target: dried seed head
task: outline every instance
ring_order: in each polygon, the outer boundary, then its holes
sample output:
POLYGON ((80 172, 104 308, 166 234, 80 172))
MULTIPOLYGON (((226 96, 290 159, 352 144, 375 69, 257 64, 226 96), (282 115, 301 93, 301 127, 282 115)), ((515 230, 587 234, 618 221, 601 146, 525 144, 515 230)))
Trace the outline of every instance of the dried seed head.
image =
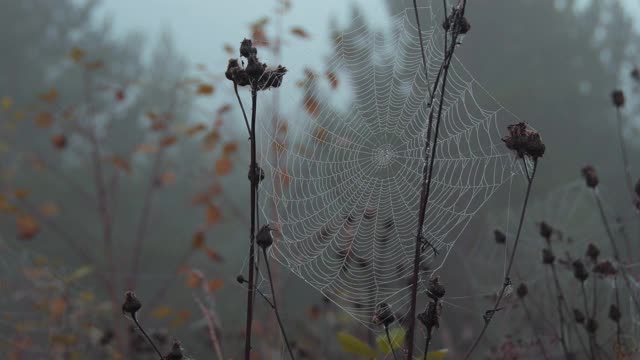
POLYGON ((625 96, 623 91, 618 89, 612 92, 612 100, 615 107, 620 108, 624 106, 625 104, 625 96))
POLYGON ((614 322, 619 322, 621 318, 621 313, 619 308, 615 304, 611 304, 613 305, 610 305, 608 314, 609 318, 610 319, 614 322))
POLYGON ((640 81, 640 70, 638 67, 634 67, 631 72, 630 74, 633 80, 638 81, 640 81))
POLYGON ((377 305, 374 312, 373 319, 373 323, 377 325, 382 325, 385 327, 387 327, 395 321, 395 317, 389 305, 383 302, 377 305))
POLYGON ((576 260, 572 263, 573 273, 575 278, 580 281, 583 282, 588 278, 589 274, 584 264, 581 260, 576 260))
POLYGON ((553 264, 555 260, 555 256, 551 250, 546 248, 545 247, 542 251, 542 254, 543 264, 549 265, 553 264))
POLYGON ((252 41, 249 39, 245 39, 241 42, 240 49, 240 55, 246 58, 248 58, 253 55, 257 55, 257 49, 252 45, 252 41))
POLYGON ((429 332, 434 328, 439 328, 439 320, 442 310, 442 306, 440 302, 434 301, 430 301, 427 306, 425 311, 417 315, 418 320, 426 327, 429 332))
POLYGON ((142 305, 141 303, 138 299, 133 291, 127 291, 125 294, 125 300, 122 306, 122 312, 126 314, 130 314, 131 316, 135 316, 135 313, 141 309, 142 305))
POLYGON ((471 26, 467 18, 466 17, 462 17, 459 22, 459 28, 460 34, 466 34, 470 31, 471 27, 471 26))
POLYGON ((178 340, 174 340, 171 351, 165 356, 165 360, 181 360, 185 359, 183 352, 183 347, 182 349, 181 344, 178 340))
POLYGON ((583 313, 578 309, 573 309, 574 319, 576 323, 580 323, 580 324, 584 323, 585 319, 585 317, 583 313))
POLYGON ((525 283, 522 283, 517 287, 516 292, 517 296, 522 299, 526 297, 528 294, 528 288, 525 283))
POLYGON ((593 272, 600 275, 605 276, 614 276, 616 275, 618 271, 617 270, 614 266, 609 260, 605 260, 598 263, 593 267, 593 272))
POLYGON ((518 157, 522 158, 526 156, 536 159, 542 157, 545 151, 545 146, 540 137, 538 132, 530 128, 523 122, 515 124, 507 126, 508 135, 502 138, 503 143, 504 142, 508 149, 515 151, 518 157))
POLYGON ((592 318, 589 318, 586 323, 585 327, 588 333, 591 334, 595 334, 598 328, 598 324, 596 320, 592 318))
POLYGON ((588 187, 592 188, 596 188, 597 187, 599 183, 599 179, 598 178, 597 173, 594 167, 590 165, 586 165, 588 166, 583 167, 581 171, 586 183, 588 187))
POLYGON ((258 246, 265 249, 269 247, 273 244, 274 238, 273 240, 272 230, 269 224, 262 226, 262 227, 258 232, 256 236, 256 242, 258 246))
POLYGON ((435 301, 439 300, 445 295, 446 291, 444 287, 439 281, 439 277, 435 277, 431 279, 430 278, 427 288, 427 293, 428 297, 435 301))
POLYGON ((539 231, 540 235, 548 241, 549 241, 553 232, 553 228, 547 223, 543 221, 539 223, 539 231))
POLYGON ((254 182, 256 187, 265 179, 265 174, 264 170, 260 167, 256 166, 254 174, 254 178, 252 179, 251 169, 251 165, 248 172, 248 177, 249 181, 253 181, 254 182))
POLYGON ((592 243, 589 243, 587 249, 586 254, 593 262, 597 262, 598 256, 600 255, 600 251, 598 247, 592 243))
POLYGON ((236 280, 239 284, 243 284, 243 283, 247 282, 243 275, 242 274, 238 274, 240 275, 237 275, 236 280))
POLYGON ((494 238, 496 243, 499 244, 505 244, 506 242, 506 235, 501 231, 497 229, 495 230, 494 231, 494 238))

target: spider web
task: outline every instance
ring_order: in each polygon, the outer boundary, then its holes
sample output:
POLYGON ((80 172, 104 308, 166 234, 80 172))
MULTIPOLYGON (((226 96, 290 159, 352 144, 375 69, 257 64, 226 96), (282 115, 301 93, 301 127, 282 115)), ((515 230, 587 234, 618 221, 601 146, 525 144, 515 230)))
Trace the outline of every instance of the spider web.
MULTIPOLYGON (((386 301, 400 318, 409 311, 410 290, 428 115, 430 110, 428 90, 436 77, 443 59, 444 32, 441 28, 441 9, 429 7, 421 8, 422 35, 427 59, 428 80, 422 66, 418 31, 412 20, 416 18, 411 8, 392 17, 390 28, 385 31, 372 31, 361 18, 354 19, 350 27, 335 37, 333 50, 327 60, 327 74, 335 74, 350 91, 346 107, 344 97, 331 90, 330 79, 309 73, 302 83, 304 104, 299 118, 289 123, 266 110, 258 118, 261 164, 268 176, 260 189, 261 208, 264 219, 276 229, 276 241, 270 251, 271 256, 365 325, 372 328, 372 314, 376 305, 386 301)), ((426 246, 422 256, 420 280, 424 280, 441 266, 469 221, 497 189, 520 171, 500 140, 508 124, 516 122, 516 118, 487 93, 455 57, 451 64, 443 110, 431 191, 423 235, 440 254, 436 256, 432 248, 426 246)), ((436 98, 432 105, 436 110, 439 104, 436 98)))

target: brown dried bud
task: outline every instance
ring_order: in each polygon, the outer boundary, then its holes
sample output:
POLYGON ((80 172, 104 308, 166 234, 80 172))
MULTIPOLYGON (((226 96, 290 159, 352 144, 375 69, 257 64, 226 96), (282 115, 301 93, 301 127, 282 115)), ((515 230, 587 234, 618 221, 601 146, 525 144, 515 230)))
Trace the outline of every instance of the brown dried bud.
POLYGON ((127 291, 125 294, 125 300, 122 306, 122 312, 126 314, 130 314, 131 316, 135 316, 135 313, 141 309, 142 305, 141 303, 138 299, 133 291, 127 291))
POLYGON ((589 318, 586 323, 585 327, 588 333, 591 334, 595 334, 598 328, 598 324, 596 320, 591 318, 589 318))
POLYGON ((466 17, 462 17, 459 22, 459 30, 460 34, 466 34, 470 31, 471 27, 470 23, 469 22, 466 17))
POLYGON ((247 65, 245 69, 246 73, 248 74, 252 81, 257 82, 265 71, 266 67, 266 64, 260 63, 256 55, 253 55, 247 58, 247 65))
POLYGON ((525 283, 522 283, 517 287, 516 292, 517 296, 522 299, 526 297, 528 294, 528 288, 525 283))
POLYGON ((52 137, 51 142, 52 140, 52 145, 57 149, 64 149, 67 145, 67 137, 63 134, 57 134, 52 137))
POLYGON ((248 58, 252 56, 257 54, 257 49, 252 45, 252 41, 249 39, 245 39, 241 42, 240 49, 240 55, 246 58, 248 58))
POLYGON ((418 320, 426 327, 429 332, 434 328, 439 328, 439 319, 441 314, 442 306, 440 302, 434 301, 430 301, 427 306, 425 311, 417 315, 418 320))
POLYGON ((603 276, 614 276, 616 275, 618 271, 617 270, 611 262, 607 260, 600 262, 594 266, 593 271, 595 273, 599 274, 603 276))
POLYGON ((614 322, 619 322, 621 318, 621 314, 620 310, 617 305, 613 304, 611 305, 610 305, 608 314, 609 318, 610 319, 614 322))
POLYGON ((258 246, 262 248, 266 248, 270 247, 273 243, 274 240, 271 227, 268 224, 263 226, 262 227, 258 232, 256 236, 256 242, 258 246))
POLYGON ((523 121, 522 123, 512 124, 507 127, 509 134, 501 139, 509 149, 515 151, 518 157, 528 156, 534 159, 536 159, 543 156, 545 151, 545 146, 540 137, 539 133, 534 130, 529 128, 523 121))
POLYGON ((495 231, 494 229, 494 238, 496 243, 499 244, 505 244, 506 242, 506 235, 501 231, 496 229, 495 231))
POLYGON ((599 183, 599 181, 595 168, 592 166, 588 165, 584 167, 583 167, 581 171, 586 183, 588 187, 593 188, 597 187, 599 183))
POLYGON ((165 360, 181 360, 185 359, 181 345, 181 344, 178 340, 174 340, 171 351, 165 356, 165 360))
POLYGON ((248 172, 248 177, 249 181, 254 181, 256 188, 265 178, 265 172, 261 167, 257 166, 254 173, 255 178, 253 179, 252 180, 251 171, 251 165, 248 172))
POLYGON ((243 284, 243 283, 247 282, 243 275, 242 274, 238 274, 240 275, 237 275, 236 280, 239 284, 243 284))
POLYGON ((597 262, 597 260, 600 254, 600 251, 598 247, 592 243, 589 243, 587 248, 586 255, 588 257, 594 262, 597 262))
POLYGON ((431 279, 430 278, 427 288, 427 293, 428 297, 435 301, 437 301, 443 297, 445 295, 446 291, 444 287, 439 281, 439 277, 435 277, 431 279))
POLYGON ((395 321, 395 317, 389 305, 383 302, 377 305, 374 312, 373 319, 373 323, 377 325, 382 325, 385 327, 387 327, 395 321))
POLYGON ((612 92, 612 100, 615 107, 619 108, 624 106, 625 104, 625 96, 623 91, 618 89, 612 92))
POLYGON ((549 241, 551 236, 553 232, 553 228, 548 224, 546 222, 542 221, 539 225, 539 231, 540 235, 548 241, 549 241))
POLYGON ((575 260, 572 264, 573 271, 574 275, 575 278, 580 281, 583 282, 589 277, 589 274, 585 266, 581 260, 575 260))
POLYGON ((549 265, 553 264, 555 260, 555 256, 550 249, 544 248, 542 251, 543 264, 549 265))
POLYGON ((633 80, 638 81, 640 81, 640 70, 638 67, 634 67, 631 72, 630 74, 633 80))
POLYGON ((573 309, 574 319, 576 323, 580 323, 580 324, 584 323, 585 319, 585 317, 583 313, 578 309, 573 309))
POLYGON ((225 75, 228 80, 234 81, 236 71, 242 70, 239 64, 238 59, 232 59, 234 58, 230 59, 229 58, 228 64, 227 71, 226 69, 225 75))

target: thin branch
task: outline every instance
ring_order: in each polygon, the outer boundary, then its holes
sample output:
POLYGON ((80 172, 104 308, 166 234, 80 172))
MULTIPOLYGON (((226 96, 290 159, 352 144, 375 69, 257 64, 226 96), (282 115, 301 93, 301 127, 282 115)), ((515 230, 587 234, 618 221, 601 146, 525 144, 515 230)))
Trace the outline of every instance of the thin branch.
POLYGON ((531 177, 528 177, 528 183, 522 208, 518 227, 516 237, 513 248, 511 252, 507 268, 506 269, 503 285, 492 311, 491 309, 489 315, 485 317, 484 325, 480 333, 475 340, 473 344, 463 359, 469 359, 483 337, 495 313, 498 309, 505 294, 507 287, 511 285, 510 274, 515 257, 525 216, 530 193, 537 168, 537 159, 534 159, 533 170, 532 168, 531 177))
MULTIPOLYGON (((589 348, 590 356, 592 360, 595 360, 595 353, 596 343, 595 338, 593 333, 591 333, 587 328, 589 343, 589 348)), ((584 281, 581 281, 581 288, 584 306, 584 309, 586 316, 589 316, 588 308, 587 295, 584 284, 584 281)), ((586 322, 585 325, 586 327, 586 322)))
POLYGON ((242 111, 243 117, 250 137, 252 137, 252 129, 249 123, 243 104, 240 96, 239 95, 237 83, 233 80, 234 87, 234 91, 236 95, 239 104, 242 111))
POLYGON ((385 325, 384 327, 387 339, 389 343, 390 348, 392 352, 394 360, 397 360, 396 354, 394 349, 393 344, 391 340, 388 328, 389 327, 385 325))
POLYGON ((135 315, 135 313, 134 313, 130 315, 137 326, 143 334, 149 343, 153 348, 161 360, 165 359, 164 358, 164 357, 159 350, 155 344, 138 321, 135 315))
POLYGON ((195 299, 201 311, 206 319, 210 338, 218 359, 223 360, 224 359, 220 345, 220 343, 214 327, 211 315, 209 311, 202 303, 199 299, 195 298, 195 299))

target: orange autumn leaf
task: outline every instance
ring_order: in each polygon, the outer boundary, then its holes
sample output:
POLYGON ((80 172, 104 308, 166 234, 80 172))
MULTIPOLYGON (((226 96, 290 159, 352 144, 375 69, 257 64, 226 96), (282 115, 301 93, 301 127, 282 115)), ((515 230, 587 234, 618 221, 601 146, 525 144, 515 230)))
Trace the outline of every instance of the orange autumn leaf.
POLYGON ((301 27, 297 26, 291 28, 291 32, 292 34, 305 39, 309 38, 310 36, 306 30, 301 27))
POLYGON ((55 134, 51 139, 52 144, 56 149, 60 149, 60 150, 65 148, 67 144, 67 139, 65 135, 63 134, 55 134))
POLYGON ((117 168, 123 171, 128 174, 131 174, 131 167, 128 161, 117 155, 110 158, 110 162, 117 168))
POLYGON ((209 201, 209 194, 205 192, 203 192, 195 195, 192 199, 191 203, 194 205, 200 205, 207 204, 209 201))
POLYGON ((204 248, 205 244, 205 233, 202 231, 197 231, 193 236, 192 243, 192 247, 195 249, 200 249, 204 248))
POLYGON ((222 262, 222 257, 218 252, 213 249, 209 248, 206 248, 205 251, 207 255, 210 259, 212 261, 218 263, 222 262))
POLYGON ((238 147, 237 143, 235 142, 229 142, 225 144, 223 148, 223 152, 224 156, 228 156, 237 151, 238 147))
POLYGON ((170 325, 173 327, 177 327, 183 325, 191 316, 191 312, 187 310, 180 310, 172 320, 171 319, 170 325))
POLYGON ((310 116, 314 117, 314 118, 318 116, 319 110, 319 104, 317 100, 312 96, 307 94, 304 98, 303 103, 304 108, 310 116))
POLYGON ((224 114, 230 111, 231 111, 232 107, 231 105, 227 103, 219 107, 217 111, 217 114, 220 115, 224 114))
POLYGON ((22 200, 27 198, 29 194, 29 190, 19 188, 14 190, 14 196, 18 199, 22 200))
POLYGON ((204 280, 204 276, 200 271, 196 270, 191 270, 187 275, 186 282, 187 286, 192 289, 199 288, 201 287, 204 280))
POLYGON ((51 126, 53 122, 54 119, 52 114, 48 112, 41 112, 36 115, 35 122, 38 127, 43 128, 47 128, 51 126))
POLYGON ((336 89, 338 87, 339 83, 339 81, 336 74, 334 72, 328 71, 325 74, 329 82, 332 89, 336 89))
POLYGON ((206 221, 207 225, 214 225, 218 223, 221 220, 222 214, 220 210, 217 206, 210 204, 207 206, 206 213, 206 221))
POLYGON ((84 57, 85 56, 85 52, 82 49, 75 47, 70 51, 69 56, 73 61, 77 63, 81 61, 84 57))
POLYGON ((326 142, 329 135, 328 131, 325 128, 321 127, 317 127, 314 132, 313 136, 315 137, 318 142, 322 143, 326 142))
POLYGON ((167 306, 159 306, 152 311, 152 316, 158 319, 162 319, 165 318, 171 314, 171 308, 167 306))
POLYGON ((156 152, 156 148, 152 145, 146 144, 141 144, 137 146, 136 151, 136 152, 141 153, 148 154, 152 154, 156 152))
POLYGON ((285 170, 283 171, 279 171, 279 175, 280 181, 283 186, 287 186, 290 185, 292 179, 288 172, 285 170))
POLYGON ((167 127, 167 126, 163 121, 157 120, 153 120, 152 122, 151 129, 154 131, 161 131, 166 129, 167 127))
POLYGON ((198 123, 198 124, 192 126, 188 128, 185 132, 189 137, 193 136, 202 131, 206 130, 206 125, 202 123, 198 123))
POLYGON ((220 134, 218 130, 213 130, 205 136, 203 140, 205 148, 208 150, 212 150, 217 144, 220 139, 220 134))
POLYGON ((160 146, 163 147, 169 147, 173 145, 177 142, 177 137, 174 135, 169 135, 161 140, 160 142, 160 146))
POLYGON ((208 281, 207 285, 207 289, 209 292, 213 292, 218 290, 222 288, 224 284, 224 282, 223 280, 218 278, 219 279, 213 279, 208 281))
POLYGON ((66 310, 67 308, 67 302, 64 298, 60 297, 53 299, 49 304, 49 314, 51 319, 55 321, 60 319, 66 310))
POLYGON ((39 95, 40 100, 41 100, 48 103, 52 103, 56 101, 59 95, 57 90, 53 88, 48 91, 39 95))
POLYGON ((32 238, 40 232, 40 226, 37 221, 33 216, 27 215, 23 215, 18 217, 16 221, 19 239, 24 240, 28 240, 32 238))
POLYGON ((229 44, 224 44, 224 48, 225 52, 229 55, 233 55, 234 53, 234 48, 229 44))
POLYGON ((90 62, 85 65, 87 69, 92 70, 96 70, 100 69, 104 67, 104 62, 101 60, 94 60, 96 61, 90 62))
POLYGON ((44 216, 49 217, 54 217, 59 214, 59 208, 55 203, 51 202, 43 203, 40 207, 40 211, 44 216))
POLYGON ((213 94, 215 89, 212 85, 208 84, 199 84, 197 91, 198 94, 203 95, 211 95, 213 94))
POLYGON ((163 186, 167 186, 175 183, 176 179, 176 177, 175 173, 170 171, 165 171, 160 177, 160 182, 163 186))
POLYGON ((232 169, 232 164, 231 160, 224 156, 222 157, 216 161, 215 167, 215 171, 217 175, 222 176, 226 175, 230 173, 232 169))

